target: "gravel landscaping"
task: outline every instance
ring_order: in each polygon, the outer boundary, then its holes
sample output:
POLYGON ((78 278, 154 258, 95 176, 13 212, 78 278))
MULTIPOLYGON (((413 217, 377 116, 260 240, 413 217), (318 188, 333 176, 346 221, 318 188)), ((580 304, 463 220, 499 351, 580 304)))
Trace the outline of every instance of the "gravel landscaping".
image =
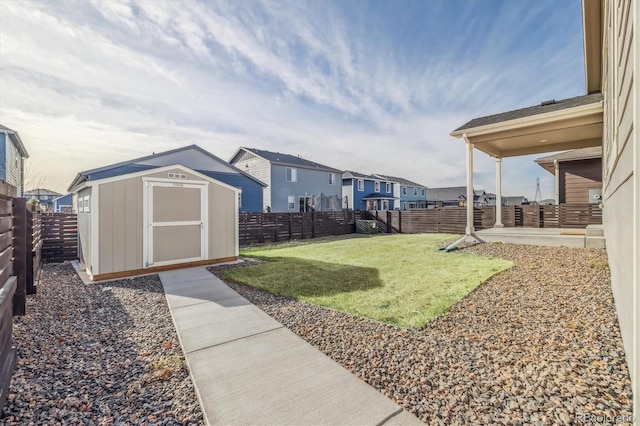
POLYGON ((203 417, 191 382, 159 279, 154 275, 99 284, 86 285, 81 282, 70 265, 45 265, 38 286, 38 295, 28 297, 27 316, 14 318, 14 334, 18 352, 18 363, 10 385, 8 399, 4 409, 4 422, 10 424, 203 424, 203 417))
POLYGON ((230 284, 235 290, 359 377, 429 424, 582 424, 623 423, 631 417, 631 389, 611 289, 605 250, 542 247, 500 244, 481 244, 464 250, 514 261, 514 267, 491 278, 446 313, 419 330, 397 328, 364 318, 353 316, 237 284, 230 284))

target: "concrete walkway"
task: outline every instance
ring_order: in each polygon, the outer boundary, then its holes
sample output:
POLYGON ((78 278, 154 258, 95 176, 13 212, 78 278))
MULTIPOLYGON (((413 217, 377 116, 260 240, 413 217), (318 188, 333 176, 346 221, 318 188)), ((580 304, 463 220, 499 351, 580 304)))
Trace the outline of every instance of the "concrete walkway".
POLYGON ((244 425, 401 425, 422 424, 417 418, 356 377, 235 292, 203 267, 163 272, 159 274, 176 328, 207 424, 244 425))

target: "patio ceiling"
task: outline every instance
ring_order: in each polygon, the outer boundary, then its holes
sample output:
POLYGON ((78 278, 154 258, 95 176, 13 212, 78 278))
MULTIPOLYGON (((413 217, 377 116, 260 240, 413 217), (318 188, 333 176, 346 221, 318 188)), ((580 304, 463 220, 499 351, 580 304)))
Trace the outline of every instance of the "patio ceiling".
POLYGON ((459 138, 464 136, 477 149, 497 158, 509 157, 598 146, 602 146, 603 122, 603 102, 601 93, 597 93, 564 100, 556 101, 514 111, 474 119, 452 132, 451 136, 459 138))

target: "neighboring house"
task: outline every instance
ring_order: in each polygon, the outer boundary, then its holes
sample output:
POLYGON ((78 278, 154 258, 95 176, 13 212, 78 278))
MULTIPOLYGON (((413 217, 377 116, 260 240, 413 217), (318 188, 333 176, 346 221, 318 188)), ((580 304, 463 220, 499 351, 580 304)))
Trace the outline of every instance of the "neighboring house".
POLYGON ((427 203, 426 186, 424 186, 403 178, 379 174, 374 175, 384 180, 394 182, 394 197, 400 200, 395 203, 395 208, 404 210, 418 208, 427 208, 427 203))
MULTIPOLYGON (((451 187, 429 188, 427 190, 427 200, 429 204, 440 206, 466 206, 466 198, 467 186, 460 186, 458 187, 451 187)), ((485 206, 489 205, 487 196, 485 190, 474 190, 474 206, 477 207, 485 206)))
MULTIPOLYGON (((166 166, 141 168, 123 166, 118 174, 108 173, 104 170, 104 175, 80 173, 80 179, 76 178, 69 188, 76 200, 78 215, 78 255, 87 274, 95 281, 155 272, 182 267, 193 267, 228 261, 236 260, 239 252, 239 204, 241 190, 180 164, 166 166)), ((205 155, 197 158, 208 163, 210 157, 205 155)), ((186 152, 195 155, 198 150, 186 152)))
POLYGON ((242 191, 239 203, 239 211, 244 212, 262 211, 262 203, 263 189, 266 184, 196 145, 188 146, 131 160, 81 172, 77 176, 70 186, 71 189, 83 182, 118 176, 129 173, 138 172, 171 165, 180 164, 209 177, 237 188, 242 191))
MULTIPOLYGON (((496 158, 497 195, 501 193, 501 166, 502 158, 602 146, 603 228, 617 315, 633 388, 633 409, 636 414, 640 411, 640 316, 640 229, 640 172, 638 127, 640 123, 639 53, 640 49, 640 3, 630 0, 582 0, 586 95, 558 101, 552 100, 530 107, 490 116, 476 118, 451 132, 451 136, 463 139, 466 145, 467 181, 473 183, 473 154, 476 149, 496 158)), ((472 212, 467 212, 466 235, 474 233, 472 212)), ((496 225, 500 226, 500 214, 496 214, 496 225)))
POLYGON ((53 211, 57 213, 73 213, 73 194, 69 193, 53 200, 53 211))
MULTIPOLYGON (((490 193, 486 193, 487 201, 488 205, 491 206, 495 206, 496 204, 496 198, 497 198, 496 194, 490 193)), ((502 201, 501 205, 505 205, 506 201, 505 197, 503 196, 502 195, 501 200, 502 201)))
POLYGON ((522 196, 503 196, 505 197, 501 197, 506 201, 503 205, 508 206, 515 206, 528 205, 529 203, 528 199, 526 197, 522 196))
POLYGON ((555 204, 571 203, 575 204, 586 203, 600 203, 602 199, 602 146, 578 149, 536 159, 535 162, 555 176, 555 204))
POLYGON ((397 184, 391 180, 383 179, 379 176, 375 175, 368 175, 350 171, 347 171, 342 174, 342 192, 345 198, 345 208, 353 210, 392 210, 396 208, 399 198, 394 195, 394 188, 397 184))
POLYGON ((30 199, 34 199, 38 200, 41 210, 46 211, 53 211, 54 200, 59 197, 63 195, 59 193, 45 188, 39 188, 30 190, 24 192, 23 198, 30 199))
POLYGON ((17 188, 18 196, 22 197, 24 192, 24 159, 29 158, 27 151, 18 133, 0 124, 0 178, 10 184, 17 188))
POLYGON ((230 159, 230 164, 266 183, 268 187, 264 188, 263 204, 259 210, 275 212, 300 212, 312 210, 312 201, 314 197, 326 196, 335 197, 339 200, 342 200, 341 171, 297 156, 252 148, 240 147, 230 159))

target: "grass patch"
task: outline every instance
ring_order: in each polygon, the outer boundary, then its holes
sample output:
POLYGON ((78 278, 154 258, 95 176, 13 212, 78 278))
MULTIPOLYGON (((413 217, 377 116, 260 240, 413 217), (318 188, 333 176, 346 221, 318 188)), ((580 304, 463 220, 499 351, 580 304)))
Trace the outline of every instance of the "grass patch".
POLYGON ((445 253, 438 250, 444 243, 456 237, 448 234, 420 234, 416 235, 395 235, 345 239, 292 245, 284 247, 268 247, 243 250, 241 255, 267 261, 267 263, 250 267, 231 269, 224 272, 224 278, 267 290, 273 293, 292 297, 315 304, 401 326, 419 328, 448 309, 480 284, 496 273, 511 267, 512 263, 501 259, 489 258, 462 252, 445 253))

